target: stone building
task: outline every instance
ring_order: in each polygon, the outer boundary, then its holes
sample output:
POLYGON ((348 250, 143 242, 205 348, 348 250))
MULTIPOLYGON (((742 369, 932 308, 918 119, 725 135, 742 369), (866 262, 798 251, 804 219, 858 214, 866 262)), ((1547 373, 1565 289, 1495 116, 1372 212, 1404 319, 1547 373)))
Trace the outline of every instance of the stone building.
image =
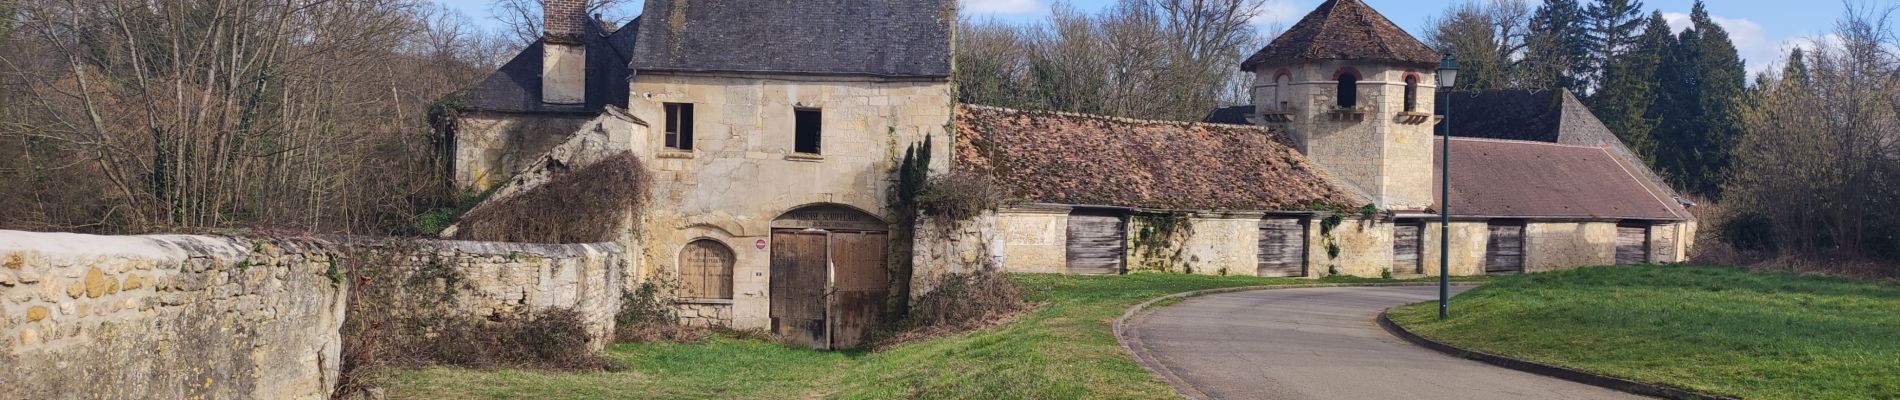
POLYGON ((606 29, 573 7, 582 0, 548 0, 549 35, 472 90, 454 142, 455 181, 469 192, 493 191, 499 199, 612 151, 634 153, 652 176, 651 199, 622 245, 637 258, 627 283, 676 282, 682 318, 691 323, 770 329, 815 347, 851 347, 882 311, 890 286, 886 252, 894 215, 888 204, 894 169, 909 145, 934 139, 933 173, 960 172, 991 176, 1014 197, 1007 208, 955 229, 919 231, 914 275, 924 280, 987 257, 1011 271, 1108 274, 1138 271, 1295 277, 1433 274, 1437 269, 1437 171, 1441 98, 1453 106, 1451 273, 1463 275, 1545 270, 1598 264, 1676 262, 1685 256, 1695 224, 1672 192, 1566 92, 1502 92, 1435 95, 1436 53, 1358 0, 1330 0, 1240 66, 1257 76, 1252 105, 1215 111, 1208 122, 1162 122, 955 104, 950 77, 955 1, 794 2, 648 0, 646 15, 617 30, 606 29))
MULTIPOLYGON (((950 82, 950 31, 956 15, 954 1, 883 1, 861 4, 760 1, 691 2, 680 0, 649 0, 643 8, 650 12, 617 31, 602 30, 577 7, 583 0, 547 0, 547 36, 470 92, 472 112, 462 120, 454 146, 456 182, 470 193, 529 182, 578 146, 607 145, 637 155, 652 176, 649 202, 639 215, 641 230, 621 241, 640 255, 641 265, 628 280, 677 283, 681 316, 689 323, 770 329, 814 347, 850 347, 878 320, 890 290, 885 254, 892 216, 887 204, 892 172, 907 146, 931 138, 944 143, 954 104, 950 82), (556 126, 545 132, 520 127, 556 126)), ((948 168, 946 156, 932 168, 948 168)))

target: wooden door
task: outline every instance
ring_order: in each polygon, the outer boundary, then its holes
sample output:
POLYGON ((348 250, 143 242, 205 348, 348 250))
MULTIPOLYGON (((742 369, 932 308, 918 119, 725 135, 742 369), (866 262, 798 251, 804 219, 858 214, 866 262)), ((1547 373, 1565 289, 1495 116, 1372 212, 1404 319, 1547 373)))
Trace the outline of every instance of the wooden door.
POLYGON ((832 299, 831 348, 840 349, 859 347, 865 334, 876 328, 885 309, 886 301, 890 292, 890 280, 885 264, 887 235, 883 233, 832 233, 831 258, 834 294, 832 299))
POLYGON ((706 299, 733 299, 733 271, 735 259, 732 250, 715 240, 697 240, 688 244, 680 254, 681 298, 706 299))
POLYGON ((1489 226, 1489 237, 1486 253, 1486 273, 1515 273, 1524 271, 1524 224, 1502 224, 1494 223, 1489 226))
POLYGON ((1298 277, 1307 275, 1307 242, 1306 225, 1299 219, 1285 218, 1287 219, 1265 219, 1259 223, 1259 234, 1257 275, 1263 277, 1298 277))
POLYGON ((826 336, 827 308, 825 298, 828 271, 827 264, 828 252, 827 233, 820 231, 815 232, 782 230, 773 232, 771 249, 770 306, 769 315, 773 332, 785 338, 791 344, 825 349, 829 343, 826 336))
POLYGON ((1396 274, 1424 274, 1421 256, 1424 225, 1417 223, 1402 223, 1394 226, 1394 240, 1393 244, 1394 258, 1392 267, 1392 272, 1396 274))
POLYGON ((1617 232, 1615 261, 1617 265, 1637 265, 1649 263, 1649 226, 1645 224, 1624 224, 1618 226, 1617 232))
POLYGON ((1067 250, 1068 272, 1072 274, 1099 274, 1103 275, 1120 274, 1123 270, 1123 263, 1125 251, 1125 233, 1121 217, 1117 215, 1099 214, 1073 214, 1068 217, 1067 234, 1067 250))

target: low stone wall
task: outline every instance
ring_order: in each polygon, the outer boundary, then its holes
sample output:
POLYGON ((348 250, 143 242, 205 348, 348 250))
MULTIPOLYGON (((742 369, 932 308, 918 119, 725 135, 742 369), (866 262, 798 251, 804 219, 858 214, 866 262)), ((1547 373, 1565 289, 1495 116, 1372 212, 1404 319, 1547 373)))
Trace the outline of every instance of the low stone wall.
MULTIPOLYGON (((609 337, 619 300, 619 275, 626 257, 613 245, 530 245, 429 241, 371 241, 343 238, 258 240, 209 236, 108 236, 0 231, 0 382, 6 382, 5 398, 328 398, 337 382, 341 358, 341 333, 352 279, 393 279, 392 275, 364 278, 348 273, 347 257, 377 248, 393 254, 390 271, 415 271, 414 265, 448 266, 468 279, 456 298, 456 308, 477 317, 520 307, 559 307, 579 309, 596 335, 609 337)), ((379 307, 400 308, 405 304, 386 304, 379 307)))
POLYGON ((1003 241, 998 229, 997 215, 992 212, 983 214, 968 221, 950 221, 933 218, 924 218, 918 225, 912 257, 914 268, 911 283, 911 298, 918 298, 931 291, 950 274, 965 274, 976 272, 976 268, 1001 268, 1003 241))
POLYGON ((1002 264, 1007 271, 1021 273, 1067 273, 1066 241, 1069 207, 1046 207, 1041 208, 1012 208, 999 211, 996 216, 998 233, 1003 244, 1001 251, 1002 264))

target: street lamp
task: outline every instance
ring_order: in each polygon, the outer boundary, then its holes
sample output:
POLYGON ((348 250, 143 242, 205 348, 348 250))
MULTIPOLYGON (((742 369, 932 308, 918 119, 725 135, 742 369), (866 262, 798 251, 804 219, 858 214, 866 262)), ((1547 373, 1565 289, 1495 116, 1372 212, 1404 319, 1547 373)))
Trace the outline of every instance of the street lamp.
POLYGON ((1444 117, 1439 123, 1444 126, 1445 135, 1442 141, 1441 162, 1441 195, 1438 212, 1441 216, 1439 302, 1439 320, 1448 319, 1449 280, 1448 275, 1449 231, 1450 215, 1449 211, 1450 175, 1449 161, 1451 137, 1451 126, 1449 122, 1451 111, 1450 102, 1451 98, 1450 89, 1455 86, 1458 69, 1455 56, 1451 54, 1445 54, 1436 74, 1438 88, 1447 91, 1444 117))

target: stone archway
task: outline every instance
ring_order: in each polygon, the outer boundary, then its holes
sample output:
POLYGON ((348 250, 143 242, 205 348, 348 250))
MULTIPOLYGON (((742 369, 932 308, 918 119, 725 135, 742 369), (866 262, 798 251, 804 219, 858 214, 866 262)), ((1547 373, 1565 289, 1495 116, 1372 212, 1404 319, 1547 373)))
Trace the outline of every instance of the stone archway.
POLYGON ((791 342, 815 348, 828 349, 852 348, 860 344, 865 333, 876 327, 889 294, 890 281, 885 264, 889 224, 875 216, 849 207, 829 203, 796 208, 773 220, 771 242, 770 313, 771 329, 791 342))

